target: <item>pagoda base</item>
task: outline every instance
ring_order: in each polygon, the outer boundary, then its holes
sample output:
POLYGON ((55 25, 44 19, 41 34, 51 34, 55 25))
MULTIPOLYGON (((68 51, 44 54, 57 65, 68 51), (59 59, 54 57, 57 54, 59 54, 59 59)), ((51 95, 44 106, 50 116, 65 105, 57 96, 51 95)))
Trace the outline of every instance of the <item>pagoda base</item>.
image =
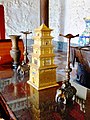
POLYGON ((27 83, 34 87, 36 90, 41 90, 53 87, 58 86, 60 85, 57 83, 56 83, 49 85, 39 87, 34 84, 30 81, 28 79, 27 83))

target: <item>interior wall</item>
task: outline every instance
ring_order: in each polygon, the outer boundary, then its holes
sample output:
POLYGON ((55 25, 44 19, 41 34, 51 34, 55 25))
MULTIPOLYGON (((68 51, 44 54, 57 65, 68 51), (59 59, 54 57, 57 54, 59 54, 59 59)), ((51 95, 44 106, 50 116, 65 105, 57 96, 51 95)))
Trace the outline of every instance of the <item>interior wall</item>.
MULTIPOLYGON (((62 37, 59 36, 59 33, 61 33, 65 35, 69 33, 74 34, 72 35, 81 34, 85 28, 85 23, 83 18, 88 17, 90 17, 90 0, 50 0, 50 28, 51 26, 54 30, 53 34, 55 38, 53 39, 56 41, 62 41, 66 42, 67 40, 62 38, 62 37)), ((72 43, 76 43, 77 45, 78 41, 78 37, 76 38, 71 41, 72 43)))
POLYGON ((10 37, 9 36, 9 35, 14 34, 22 34, 19 32, 24 31, 32 31, 33 33, 33 30, 39 26, 40 22, 40 18, 39 15, 40 17, 39 12, 40 14, 39 10, 40 12, 39 7, 40 9, 39 4, 39 0, 4 0, 4 1, 2 0, 2 4, 4 5, 5 17, 6 34, 6 38, 10 37))
MULTIPOLYGON (((49 25, 53 30, 52 34, 54 38, 54 41, 66 41, 66 39, 63 40, 63 38, 59 36, 59 33, 66 34, 70 33, 73 34, 78 34, 82 33, 82 32, 85 28, 85 23, 83 19, 85 17, 90 16, 90 0, 54 0, 49 0, 50 5, 49 6, 49 25)), ((40 0, 1 0, 0 3, 4 5, 5 11, 5 20, 6 34, 7 38, 10 34, 20 34, 20 31, 25 31, 27 30, 32 31, 40 25, 40 0)), ((75 43, 78 41, 74 40, 72 41, 75 43)))
POLYGON ((59 34, 64 32, 64 28, 65 14, 65 0, 49 0, 50 5, 49 6, 49 24, 50 28, 54 29, 53 30, 52 34, 54 38, 55 41, 62 41, 62 38, 61 40, 59 34))
MULTIPOLYGON (((65 19, 64 30, 64 34, 73 33, 71 34, 77 35, 75 34, 80 34, 84 31, 85 27, 85 22, 83 18, 88 17, 90 17, 90 0, 66 0, 65 13, 65 19)), ((78 37, 74 39, 70 42, 77 43, 78 43, 78 37)))

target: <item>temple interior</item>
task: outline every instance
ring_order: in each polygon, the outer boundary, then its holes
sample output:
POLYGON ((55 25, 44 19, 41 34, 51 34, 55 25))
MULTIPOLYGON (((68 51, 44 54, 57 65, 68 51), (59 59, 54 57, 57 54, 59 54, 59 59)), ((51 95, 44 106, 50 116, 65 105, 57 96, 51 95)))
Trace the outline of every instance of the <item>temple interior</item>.
POLYGON ((90 120, 90 0, 81 0, 80 1, 74 0, 11 0, 1 0, 0 3, 0 120, 90 120))

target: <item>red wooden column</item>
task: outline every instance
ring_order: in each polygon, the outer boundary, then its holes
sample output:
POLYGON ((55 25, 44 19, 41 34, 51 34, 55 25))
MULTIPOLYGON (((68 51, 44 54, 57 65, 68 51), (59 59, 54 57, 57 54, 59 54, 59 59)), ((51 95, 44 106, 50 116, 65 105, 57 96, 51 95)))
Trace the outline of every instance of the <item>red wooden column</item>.
POLYGON ((0 5, 0 39, 5 39, 5 24, 4 13, 4 9, 3 5, 0 5))
POLYGON ((44 23, 46 26, 49 26, 49 0, 40 0, 40 24, 44 23))

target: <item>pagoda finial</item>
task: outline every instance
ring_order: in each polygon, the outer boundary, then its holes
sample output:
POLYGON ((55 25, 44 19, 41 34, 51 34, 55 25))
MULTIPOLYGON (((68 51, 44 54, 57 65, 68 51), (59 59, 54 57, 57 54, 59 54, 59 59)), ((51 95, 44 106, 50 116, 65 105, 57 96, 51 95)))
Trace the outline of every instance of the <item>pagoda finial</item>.
POLYGON ((43 25, 45 21, 44 20, 42 16, 42 23, 43 25))

